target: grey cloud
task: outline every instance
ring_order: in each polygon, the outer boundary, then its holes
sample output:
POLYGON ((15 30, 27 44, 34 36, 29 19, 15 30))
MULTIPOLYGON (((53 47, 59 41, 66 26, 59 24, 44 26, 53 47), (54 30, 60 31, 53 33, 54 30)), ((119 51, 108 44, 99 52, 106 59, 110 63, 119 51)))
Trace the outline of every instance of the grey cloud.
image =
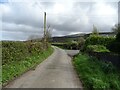
POLYGON ((27 32, 36 33, 34 32, 38 33, 36 32, 42 32, 43 30, 43 28, 36 28, 29 26, 20 24, 8 23, 2 23, 2 28, 3 26, 2 30, 5 31, 10 31, 10 32, 14 31, 26 33, 27 32))
POLYGON ((13 32, 10 32, 2 31, 2 40, 24 40, 28 37, 22 34, 24 33, 13 32))
POLYGON ((14 3, 11 5, 8 4, 8 7, 12 8, 11 9, 10 13, 3 13, 2 17, 2 21, 5 22, 11 23, 20 24, 28 25, 36 27, 42 27, 43 23, 43 14, 40 12, 41 13, 34 11, 34 7, 33 9, 31 7, 29 10, 29 7, 26 7, 24 3, 14 3), (30 11, 31 8, 32 10, 30 11), (38 14, 40 15, 35 15, 38 14))
POLYGON ((49 8, 54 7, 52 6, 56 3, 54 2, 40 2, 43 6, 49 8))
POLYGON ((13 32, 6 31, 2 31, 2 40, 28 40, 30 36, 42 37, 43 35, 43 33, 33 33, 29 32, 25 33, 21 32, 17 32, 11 31, 13 32))
MULTIPOLYGON (((94 11, 96 10, 96 3, 94 2, 74 2, 71 4, 71 8, 70 11, 64 11, 65 10, 70 9, 66 7, 70 3, 62 3, 64 7, 63 11, 65 12, 55 13, 53 12, 54 8, 54 4, 55 6, 56 2, 41 2, 39 3, 38 4, 44 9, 42 10, 46 9, 47 15, 47 24, 51 25, 52 30, 53 28, 52 35, 54 36, 61 35, 65 35, 69 34, 73 32, 83 32, 83 33, 92 31, 93 24, 96 25, 99 31, 99 32, 106 31, 111 31, 113 24, 117 23, 117 15, 114 15, 114 12, 113 15, 114 16, 102 16, 96 13, 98 12, 94 11)), ((15 39, 20 40, 26 39, 32 35, 41 36, 42 38, 43 34, 43 13, 37 4, 38 3, 33 2, 35 3, 27 3, 29 4, 23 3, 14 3, 10 5, 11 4, 4 4, 11 10, 8 12, 3 12, 2 16, 3 28, 2 27, 3 33, 3 38, 8 39, 15 39)), ((103 4, 107 5, 115 11, 117 11, 117 7, 116 4, 118 3, 105 3, 103 4)), ((58 7, 58 12, 59 12, 59 8, 60 9, 63 7, 58 7)), ((59 2, 58 4, 60 4, 59 2)))

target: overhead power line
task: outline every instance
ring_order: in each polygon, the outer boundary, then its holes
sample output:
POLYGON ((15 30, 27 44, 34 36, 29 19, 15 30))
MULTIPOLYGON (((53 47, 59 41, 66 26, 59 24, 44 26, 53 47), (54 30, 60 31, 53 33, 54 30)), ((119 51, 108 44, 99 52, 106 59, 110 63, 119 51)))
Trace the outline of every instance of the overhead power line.
POLYGON ((41 5, 40 7, 40 3, 36 1, 36 5, 40 8, 42 12, 45 12, 42 7, 41 5))

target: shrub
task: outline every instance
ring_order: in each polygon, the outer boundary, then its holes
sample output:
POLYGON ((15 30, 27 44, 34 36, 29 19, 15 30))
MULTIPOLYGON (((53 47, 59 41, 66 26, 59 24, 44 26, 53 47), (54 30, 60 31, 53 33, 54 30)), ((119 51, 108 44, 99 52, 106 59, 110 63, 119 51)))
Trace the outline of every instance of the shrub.
POLYGON ((78 49, 82 50, 84 48, 85 40, 83 37, 78 38, 78 39, 77 43, 78 41, 78 46, 79 48, 78 49))
POLYGON ((26 57, 28 53, 27 50, 28 52, 26 45, 25 47, 25 43, 17 42, 8 42, 4 41, 6 42, 2 42, 2 64, 6 64, 11 62, 14 61, 19 61, 23 59, 25 58, 23 57, 26 57))
POLYGON ((118 53, 120 54, 120 24, 117 24, 112 28, 113 30, 116 34, 116 38, 109 46, 108 44, 108 48, 113 52, 118 53))
POLYGON ((89 45, 86 47, 86 51, 89 52, 110 52, 105 46, 101 45, 89 45))
POLYGON ((20 61, 26 58, 27 57, 28 57, 35 54, 36 53, 42 53, 43 52, 42 43, 38 42, 13 42, 6 41, 2 42, 2 63, 3 65, 6 64, 10 63, 14 61, 20 61))
POLYGON ((120 42, 120 29, 118 33, 116 36, 116 41, 120 42))
POLYGON ((68 43, 53 43, 52 45, 58 46, 59 47, 63 49, 79 49, 78 45, 79 46, 80 45, 76 42, 70 42, 68 43))
POLYGON ((105 37, 96 35, 92 35, 88 37, 85 42, 85 46, 90 45, 102 45, 106 46, 110 44, 111 42, 115 40, 115 38, 113 37, 105 37))
POLYGON ((117 42, 116 41, 112 42, 110 45, 106 46, 108 47, 110 51, 117 53, 119 53, 120 55, 120 42, 117 42))
MULTIPOLYGON (((108 46, 116 39, 113 37, 107 37, 96 35, 91 35, 86 39, 85 44, 82 50, 80 51, 86 51, 87 46, 90 45, 102 45, 101 49, 104 45, 107 49, 109 47, 108 46)), ((104 50, 106 51, 105 52, 110 52, 105 49, 102 50, 104 51, 100 51, 103 52, 105 51, 104 50)))

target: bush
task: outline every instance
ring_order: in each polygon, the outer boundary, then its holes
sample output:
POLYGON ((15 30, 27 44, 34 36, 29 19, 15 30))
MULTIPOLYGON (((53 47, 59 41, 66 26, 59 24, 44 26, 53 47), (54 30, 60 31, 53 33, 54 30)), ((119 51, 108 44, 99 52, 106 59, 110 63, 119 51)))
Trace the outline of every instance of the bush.
POLYGON ((23 57, 26 57, 28 53, 27 47, 26 47, 25 43, 19 42, 8 42, 4 41, 6 42, 2 42, 2 62, 3 66, 5 64, 11 63, 13 61, 19 61, 23 59, 25 58, 23 57))
POLYGON ((14 61, 20 61, 26 58, 27 57, 28 57, 35 54, 35 53, 39 53, 43 52, 42 43, 38 42, 17 42, 19 41, 15 42, 10 42, 12 41, 8 42, 10 41, 6 41, 2 42, 2 63, 3 65, 6 64, 10 63, 14 61))
POLYGON ((116 36, 116 41, 120 42, 120 29, 118 33, 116 36))
POLYGON ((109 49, 113 52, 120 54, 120 24, 117 25, 117 23, 114 28, 113 29, 113 30, 116 34, 116 39, 109 45, 108 46, 109 49))
POLYGON ((68 43, 53 43, 52 45, 58 46, 59 47, 63 49, 72 49, 70 50, 74 49, 75 50, 80 48, 78 46, 80 45, 76 42, 70 42, 68 43))
POLYGON ((85 46, 90 45, 102 45, 107 46, 108 45, 116 39, 113 37, 105 37, 96 35, 92 35, 88 37, 85 42, 85 46))
MULTIPOLYGON (((104 37, 104 36, 99 36, 99 35, 91 35, 86 39, 85 44, 83 48, 81 51, 83 51, 83 52, 86 51, 86 48, 88 48, 88 45, 102 45, 102 47, 101 46, 95 46, 95 48, 98 48, 99 49, 98 52, 109 52, 109 50, 105 49, 108 48, 109 49, 108 47, 116 39, 114 37, 104 37), (101 48, 101 50, 99 48, 101 48), (104 47, 104 46, 106 46, 104 47), (105 47, 107 47, 105 48, 105 47), (100 51, 99 50, 100 50, 100 51)), ((89 47, 92 48, 92 47, 89 47)), ((93 48, 94 48, 94 47, 93 48)))
POLYGON ((77 49, 82 50, 84 48, 85 40, 83 37, 78 38, 78 39, 77 43, 78 41, 78 46, 79 48, 77 49))
POLYGON ((86 52, 110 52, 105 46, 101 45, 88 45, 86 48, 86 52))

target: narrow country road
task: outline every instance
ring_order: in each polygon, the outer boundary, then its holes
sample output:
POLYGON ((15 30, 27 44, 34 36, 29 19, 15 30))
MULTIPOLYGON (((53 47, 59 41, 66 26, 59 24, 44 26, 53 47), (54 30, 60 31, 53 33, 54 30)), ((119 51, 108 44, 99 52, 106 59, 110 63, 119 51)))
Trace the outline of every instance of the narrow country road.
POLYGON ((37 66, 35 70, 28 71, 28 72, 24 74, 20 77, 15 80, 5 87, 8 88, 82 88, 82 85, 75 71, 73 66, 72 65, 71 59, 64 50, 60 49, 61 48, 54 47, 55 49, 54 53, 47 59, 43 61, 40 65, 37 66))

